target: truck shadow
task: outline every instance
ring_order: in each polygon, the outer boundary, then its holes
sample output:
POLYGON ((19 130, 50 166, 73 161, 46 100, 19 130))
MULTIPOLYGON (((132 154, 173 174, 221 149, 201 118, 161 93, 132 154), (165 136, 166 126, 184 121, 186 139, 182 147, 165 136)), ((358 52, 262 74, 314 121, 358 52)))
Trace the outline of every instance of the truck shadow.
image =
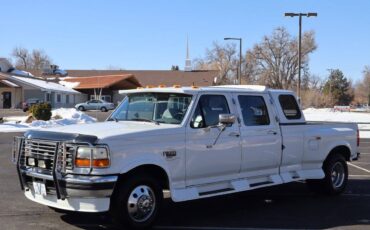
MULTIPOLYGON (((316 195, 308 191, 304 183, 293 183, 281 186, 265 189, 263 189, 225 196, 180 203, 174 203, 168 199, 165 200, 162 210, 154 229, 170 229, 178 227, 189 229, 206 228, 211 230, 213 226, 218 229, 239 228, 268 228, 291 229, 319 229, 345 226, 370 225, 370 180, 350 180, 346 193, 340 196, 329 197, 316 195)), ((72 225, 77 226, 82 229, 116 229, 107 215, 67 213, 61 216, 62 220, 72 225)))

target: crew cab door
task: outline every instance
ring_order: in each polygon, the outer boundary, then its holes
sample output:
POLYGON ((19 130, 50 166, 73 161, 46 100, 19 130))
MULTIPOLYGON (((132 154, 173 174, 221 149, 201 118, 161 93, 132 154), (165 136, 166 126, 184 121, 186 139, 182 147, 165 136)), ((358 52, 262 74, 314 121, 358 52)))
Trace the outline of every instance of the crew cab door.
POLYGON ((224 181, 237 178, 240 170, 241 162, 241 149, 238 123, 236 122, 228 127, 221 133, 219 127, 211 127, 218 124, 219 114, 235 114, 235 108, 232 103, 231 94, 225 93, 209 93, 205 94, 200 94, 196 103, 193 109, 191 117, 186 129, 186 186, 205 184, 220 181, 224 181))
POLYGON ((275 112, 270 103, 270 99, 268 94, 236 93, 233 96, 237 102, 237 108, 239 111, 241 122, 240 130, 241 132, 242 157, 241 176, 243 178, 275 175, 279 175, 279 168, 281 160, 282 148, 282 143, 280 130, 275 118, 275 112))
POLYGON ((283 175, 290 175, 298 171, 302 170, 302 164, 304 149, 304 132, 306 125, 305 119, 303 114, 298 104, 295 95, 291 92, 287 92, 273 91, 270 93, 275 103, 276 109, 280 122, 279 122, 282 134, 284 147, 280 169, 280 172, 283 178, 290 178, 283 175))

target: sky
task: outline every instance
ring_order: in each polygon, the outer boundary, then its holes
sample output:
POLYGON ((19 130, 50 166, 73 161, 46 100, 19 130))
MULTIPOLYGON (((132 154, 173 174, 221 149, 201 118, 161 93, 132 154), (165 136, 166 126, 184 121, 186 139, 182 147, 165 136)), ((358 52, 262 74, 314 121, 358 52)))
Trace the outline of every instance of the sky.
POLYGON ((211 48, 214 41, 223 44, 230 41, 224 41, 223 37, 241 37, 243 41, 243 54, 255 44, 261 42, 264 35, 270 35, 276 27, 285 26, 293 36, 298 36, 298 18, 283 17, 284 12, 318 12, 318 18, 303 18, 303 31, 314 30, 318 47, 316 51, 310 55, 310 72, 322 78, 328 77, 329 69, 338 68, 342 70, 346 77, 356 81, 361 79, 365 65, 370 65, 370 1, 364 0, 349 1, 339 0, 335 1, 293 0, 258 0, 253 1, 239 0, 179 0, 175 1, 165 0, 137 0, 133 1, 95 0, 65 0, 61 1, 25 0, 0 0, 0 26, 1 30, 0 41, 0 57, 10 57, 13 47, 20 46, 30 49, 42 49, 63 69, 106 69, 112 66, 125 69, 154 70, 168 70, 173 65, 179 65, 180 69, 184 68, 186 53, 186 41, 188 36, 191 59, 204 57, 207 48, 211 48))

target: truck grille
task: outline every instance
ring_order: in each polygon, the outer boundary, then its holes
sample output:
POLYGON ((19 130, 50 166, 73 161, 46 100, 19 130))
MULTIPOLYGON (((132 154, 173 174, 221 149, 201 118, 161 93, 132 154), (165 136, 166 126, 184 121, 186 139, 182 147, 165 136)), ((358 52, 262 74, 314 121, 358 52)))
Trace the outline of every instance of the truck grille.
POLYGON ((25 139, 21 151, 23 151, 23 159, 20 159, 20 164, 28 167, 32 167, 49 170, 52 170, 54 165, 54 157, 56 152, 58 151, 58 155, 57 159, 58 163, 57 166, 62 166, 64 163, 64 156, 65 158, 65 169, 73 169, 73 158, 75 147, 71 145, 58 145, 58 142, 43 140, 25 139), (66 155, 62 154, 63 152, 63 148, 66 148, 66 155))

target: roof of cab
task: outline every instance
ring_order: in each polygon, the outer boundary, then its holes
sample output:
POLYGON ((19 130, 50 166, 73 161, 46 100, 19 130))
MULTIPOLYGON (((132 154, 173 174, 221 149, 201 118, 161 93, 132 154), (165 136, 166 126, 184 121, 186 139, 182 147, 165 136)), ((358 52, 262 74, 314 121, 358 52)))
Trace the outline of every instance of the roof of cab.
MULTIPOLYGON (((214 92, 247 92, 260 93, 264 93, 268 91, 274 91, 265 86, 259 85, 230 85, 208 86, 209 87, 186 86, 182 87, 177 85, 176 86, 170 87, 159 86, 157 87, 149 86, 135 89, 127 90, 120 90, 119 93, 122 94, 127 94, 143 92, 155 92, 160 93, 158 92, 169 93, 177 93, 194 94, 207 91, 214 92)), ((288 91, 284 90, 284 92, 292 92, 288 91)))

